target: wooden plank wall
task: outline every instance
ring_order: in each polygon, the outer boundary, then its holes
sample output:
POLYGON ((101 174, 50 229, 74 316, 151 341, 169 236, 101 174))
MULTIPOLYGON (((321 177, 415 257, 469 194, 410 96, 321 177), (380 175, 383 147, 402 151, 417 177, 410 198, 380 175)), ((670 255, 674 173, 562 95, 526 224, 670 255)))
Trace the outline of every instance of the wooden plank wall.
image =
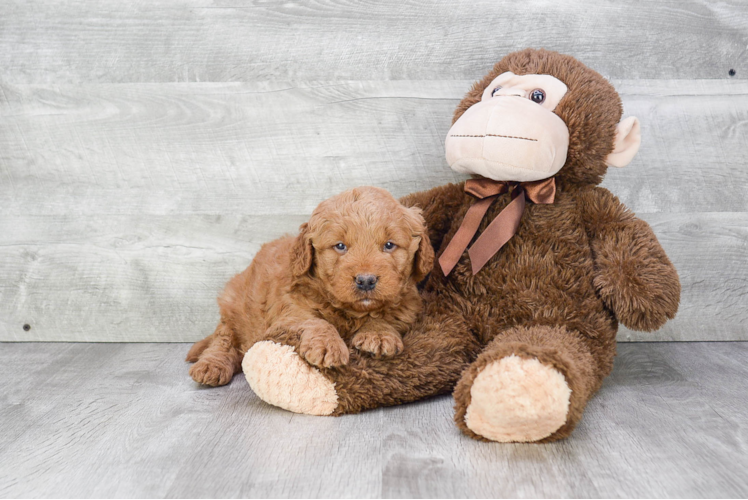
POLYGON ((748 340, 748 4, 741 1, 664 0, 659 2, 508 0, 358 1, 296 0, 247 2, 218 0, 127 2, 8 0, 0 6, 0 341, 192 341, 210 333, 217 319, 215 297, 227 279, 244 268, 262 243, 296 229, 319 201, 350 186, 373 183, 400 195, 460 179, 445 165, 443 143, 454 107, 475 79, 480 78, 503 54, 526 47, 545 47, 574 55, 609 78, 621 92, 626 113, 642 120, 644 141, 638 157, 628 168, 609 172, 604 183, 653 228, 680 272, 684 296, 678 317, 653 335, 621 330, 620 340, 748 340))

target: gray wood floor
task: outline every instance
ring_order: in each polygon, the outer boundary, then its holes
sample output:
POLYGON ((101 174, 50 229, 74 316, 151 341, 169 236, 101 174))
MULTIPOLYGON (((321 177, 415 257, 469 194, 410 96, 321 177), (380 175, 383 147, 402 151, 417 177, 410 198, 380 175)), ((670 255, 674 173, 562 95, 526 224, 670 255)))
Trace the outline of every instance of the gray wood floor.
POLYGON ((0 497, 291 497, 724 497, 747 497, 748 493, 748 343, 620 343, 616 367, 572 437, 564 442, 544 445, 511 445, 478 442, 461 435, 452 423, 452 398, 447 396, 407 405, 338 418, 301 416, 259 402, 240 375, 224 388, 202 389, 189 379, 184 358, 188 344, 120 344, 0 343, 0 497))

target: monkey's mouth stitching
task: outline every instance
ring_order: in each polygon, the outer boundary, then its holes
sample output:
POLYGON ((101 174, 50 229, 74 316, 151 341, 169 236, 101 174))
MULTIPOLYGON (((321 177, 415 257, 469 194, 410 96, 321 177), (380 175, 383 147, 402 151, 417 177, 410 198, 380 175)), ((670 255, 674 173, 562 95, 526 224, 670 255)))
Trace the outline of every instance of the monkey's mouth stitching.
POLYGON ((513 139, 517 139, 531 141, 536 142, 539 140, 535 139, 515 136, 511 136, 496 134, 474 135, 457 135, 453 134, 449 137, 471 137, 475 138, 490 137, 499 137, 513 139))

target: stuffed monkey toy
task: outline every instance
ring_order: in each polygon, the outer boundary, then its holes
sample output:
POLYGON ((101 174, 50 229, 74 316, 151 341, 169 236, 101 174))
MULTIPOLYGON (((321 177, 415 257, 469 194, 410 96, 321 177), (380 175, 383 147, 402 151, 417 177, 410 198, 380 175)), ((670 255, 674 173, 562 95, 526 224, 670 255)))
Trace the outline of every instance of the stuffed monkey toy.
POLYGON ((616 91, 603 77, 571 57, 550 51, 530 49, 506 55, 459 103, 446 142, 446 159, 453 170, 473 176, 464 183, 447 185, 404 197, 404 205, 421 207, 439 263, 423 284, 424 309, 421 318, 404 337, 404 353, 383 359, 352 350, 347 366, 320 370, 305 363, 282 333, 251 346, 242 365, 251 387, 262 400, 292 411, 322 415, 339 415, 387 405, 397 405, 453 390, 457 426, 470 437, 503 442, 545 442, 567 437, 581 417, 586 404, 612 369, 619 322, 634 330, 655 331, 676 314, 681 290, 677 273, 647 223, 636 218, 612 193, 598 186, 608 167, 623 167, 631 161, 641 144, 637 118, 622 119, 622 104, 616 91))

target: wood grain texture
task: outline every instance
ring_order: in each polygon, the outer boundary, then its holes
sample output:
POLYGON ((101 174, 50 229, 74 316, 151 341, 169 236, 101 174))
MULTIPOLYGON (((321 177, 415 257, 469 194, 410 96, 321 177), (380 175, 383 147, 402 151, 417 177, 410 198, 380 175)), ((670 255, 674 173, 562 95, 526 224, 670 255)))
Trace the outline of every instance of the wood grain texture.
MULTIPOLYGON (((301 85, 278 83, 238 84, 121 84, 61 86, 4 85, 0 90, 0 192, 5 215, 100 214, 309 214, 319 201, 354 185, 373 184, 389 189, 398 196, 463 178, 450 171, 444 159, 444 142, 453 110, 471 82, 338 82, 301 85)), ((633 163, 624 169, 611 169, 604 183, 636 212, 748 212, 745 188, 748 183, 748 82, 672 81, 624 81, 613 82, 620 88, 627 114, 642 119, 644 143, 633 163)))
POLYGON ((10 214, 170 214, 174 213, 251 214, 309 214, 320 201, 343 189, 363 184, 378 185, 403 194, 425 186, 437 185, 460 178, 445 167, 443 143, 456 96, 453 84, 439 82, 430 87, 399 82, 316 83, 300 87, 289 84, 151 84, 60 86, 4 86, 6 99, 0 127, 0 161, 3 167, 0 196, 9 203, 3 209, 10 214))
POLYGON ((748 198, 744 194, 748 181, 748 88, 731 82, 612 80, 621 96, 624 106, 624 116, 637 116, 642 124, 642 144, 639 152, 630 165, 622 169, 610 168, 602 185, 608 188, 637 213, 671 212, 748 212, 748 198))
POLYGON ((21 83, 166 82, 350 79, 395 80, 478 79, 503 54, 527 47, 544 47, 571 54, 608 76, 619 78, 728 78, 728 69, 736 69, 735 78, 748 78, 748 64, 745 57, 748 34, 748 6, 743 1, 665 0, 654 2, 623 2, 612 0, 527 1, 493 0, 440 0, 425 2, 414 0, 309 0, 244 2, 232 0, 168 0, 116 3, 87 0, 65 0, 52 3, 41 0, 11 0, 0 3, 0 66, 8 82, 21 83))
POLYGON ((0 376, 6 385, 0 396, 0 497, 352 497, 356 498, 593 497, 745 497, 748 493, 748 389, 748 343, 632 343, 620 345, 615 369, 588 407, 584 418, 569 440, 545 445, 484 443, 462 436, 452 422, 452 397, 445 397, 338 418, 295 415, 265 404, 254 395, 241 375, 224 388, 201 389, 190 380, 183 360, 187 344, 0 344, 0 376))
MULTIPOLYGON (((230 277, 244 269, 262 244, 297 228, 305 216, 230 216, 204 215, 156 216, 36 216, 0 218, 0 274, 6 278, 0 283, 0 341, 108 341, 112 342, 197 341, 212 332, 219 318, 216 297, 230 277), (23 331, 23 324, 31 325, 30 331, 23 331)), ((655 333, 636 332, 620 327, 619 340, 655 341, 666 340, 748 340, 745 305, 748 294, 748 215, 744 213, 672 214, 643 214, 643 219, 650 223, 679 272, 683 287, 682 302, 677 317, 655 333)))
POLYGON ((748 248, 748 213, 717 213, 671 214, 667 213, 638 214, 650 224, 666 252, 678 271, 682 287, 681 303, 676 318, 654 333, 636 332, 620 326, 618 340, 653 341, 682 340, 748 340, 748 248))
MULTIPOLYGON (((0 285, 0 340, 151 341, 194 341, 212 331, 216 318, 215 297, 229 277, 245 268, 261 244, 296 229, 320 200, 351 186, 369 184, 385 187, 398 196, 461 179, 445 165, 443 144, 452 110, 470 82, 371 82, 216 84, 3 85, 0 95, 0 271, 6 278, 0 285)), ((628 168, 611 170, 603 184, 652 225, 679 271, 685 287, 679 317, 654 335, 621 330, 620 340, 748 340, 745 299, 748 294, 748 196, 748 134, 748 84, 740 81, 614 81, 621 91, 627 111, 643 121, 644 141, 640 154, 628 168)))
POLYGON ((144 341, 196 340, 212 332, 219 319, 216 298, 228 280, 247 266, 262 244, 298 227, 304 218, 276 217, 274 226, 264 217, 201 216, 151 217, 128 217, 124 216, 90 217, 71 216, 55 217, 0 218, 0 234, 7 235, 0 245, 0 272, 5 278, 0 285, 0 299, 4 316, 0 321, 3 340, 144 341), (25 323, 32 328, 28 331, 22 330, 25 323))

